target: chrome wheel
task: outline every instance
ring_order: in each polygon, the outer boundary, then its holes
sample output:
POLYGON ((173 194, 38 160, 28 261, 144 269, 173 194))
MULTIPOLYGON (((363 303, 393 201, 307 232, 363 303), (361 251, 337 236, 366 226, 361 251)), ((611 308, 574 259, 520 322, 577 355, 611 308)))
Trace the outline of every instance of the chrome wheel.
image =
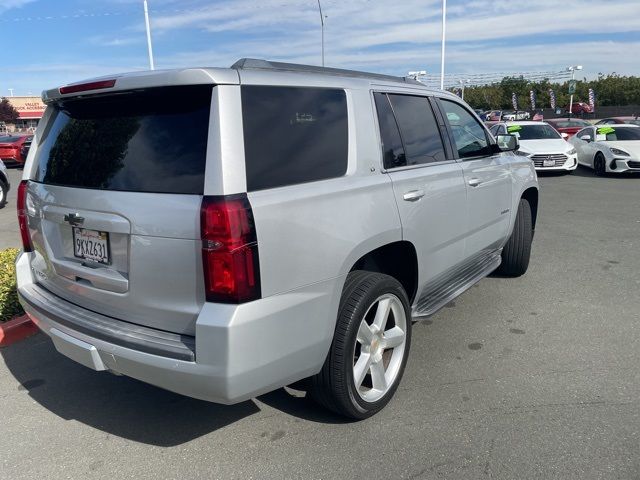
POLYGON ((375 402, 384 396, 394 383, 400 371, 405 352, 407 328, 407 320, 404 307, 400 299, 395 295, 390 293, 378 297, 369 308, 360 323, 356 338, 353 362, 353 376, 356 390, 361 398, 368 402, 375 402))

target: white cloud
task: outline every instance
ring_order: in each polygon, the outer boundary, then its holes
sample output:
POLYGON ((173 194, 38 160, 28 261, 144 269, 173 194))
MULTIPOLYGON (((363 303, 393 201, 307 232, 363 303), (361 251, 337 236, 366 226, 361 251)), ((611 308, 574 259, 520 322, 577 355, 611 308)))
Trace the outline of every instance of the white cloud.
POLYGON ((0 0, 0 14, 8 10, 22 7, 37 0, 0 0))

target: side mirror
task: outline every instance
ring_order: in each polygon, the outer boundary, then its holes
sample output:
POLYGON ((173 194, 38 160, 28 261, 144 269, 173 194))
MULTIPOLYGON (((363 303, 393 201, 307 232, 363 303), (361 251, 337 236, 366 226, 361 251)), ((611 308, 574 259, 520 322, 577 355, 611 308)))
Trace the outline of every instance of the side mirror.
POLYGON ((497 147, 498 151, 503 152, 508 152, 515 151, 519 149, 519 142, 516 136, 507 134, 500 134, 496 136, 497 147))
POLYGON ((569 136, 568 134, 563 132, 562 134, 561 132, 561 137, 566 140, 570 137, 569 136))
POLYGON ((592 141, 590 136, 588 135, 584 135, 579 138, 582 140, 588 142, 588 143, 592 141))

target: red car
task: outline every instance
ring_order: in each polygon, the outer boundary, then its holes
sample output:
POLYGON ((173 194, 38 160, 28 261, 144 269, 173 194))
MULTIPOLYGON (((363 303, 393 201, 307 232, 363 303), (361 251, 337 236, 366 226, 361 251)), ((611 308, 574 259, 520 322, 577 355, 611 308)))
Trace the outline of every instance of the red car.
MULTIPOLYGON (((574 114, 584 114, 593 113, 593 111, 591 107, 588 103, 582 102, 574 102, 572 105, 571 113, 574 114)), ((569 112, 569 107, 568 105, 565 109, 566 112, 569 112)))
POLYGON ((30 143, 33 137, 32 135, 24 135, 20 136, 16 135, 12 135, 8 136, 0 136, 0 159, 8 166, 14 165, 17 166, 23 166, 26 159, 25 151, 29 149, 23 149, 25 143, 31 144, 30 143))
POLYGON ((588 122, 580 119, 573 118, 569 119, 549 119, 545 121, 549 124, 560 133, 566 133, 570 137, 574 135, 583 128, 591 126, 592 125, 588 122))
POLYGON ((597 125, 608 124, 631 124, 640 126, 640 118, 637 116, 622 116, 620 117, 612 117, 603 119, 598 122, 597 121, 597 125))

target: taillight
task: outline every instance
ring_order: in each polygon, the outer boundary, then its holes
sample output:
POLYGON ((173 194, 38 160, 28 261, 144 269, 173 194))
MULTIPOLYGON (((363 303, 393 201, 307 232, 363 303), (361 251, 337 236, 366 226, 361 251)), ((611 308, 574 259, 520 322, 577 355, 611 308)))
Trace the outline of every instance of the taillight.
POLYGON ((33 251, 33 247, 29 231, 28 221, 26 207, 27 199, 28 181, 24 180, 20 182, 17 193, 17 212, 20 231, 23 245, 23 249, 25 252, 29 252, 33 251))
POLYGON ((242 303, 261 298, 257 237, 251 206, 245 193, 226 196, 203 196, 201 208, 201 227, 202 251, 207 302, 242 303))

